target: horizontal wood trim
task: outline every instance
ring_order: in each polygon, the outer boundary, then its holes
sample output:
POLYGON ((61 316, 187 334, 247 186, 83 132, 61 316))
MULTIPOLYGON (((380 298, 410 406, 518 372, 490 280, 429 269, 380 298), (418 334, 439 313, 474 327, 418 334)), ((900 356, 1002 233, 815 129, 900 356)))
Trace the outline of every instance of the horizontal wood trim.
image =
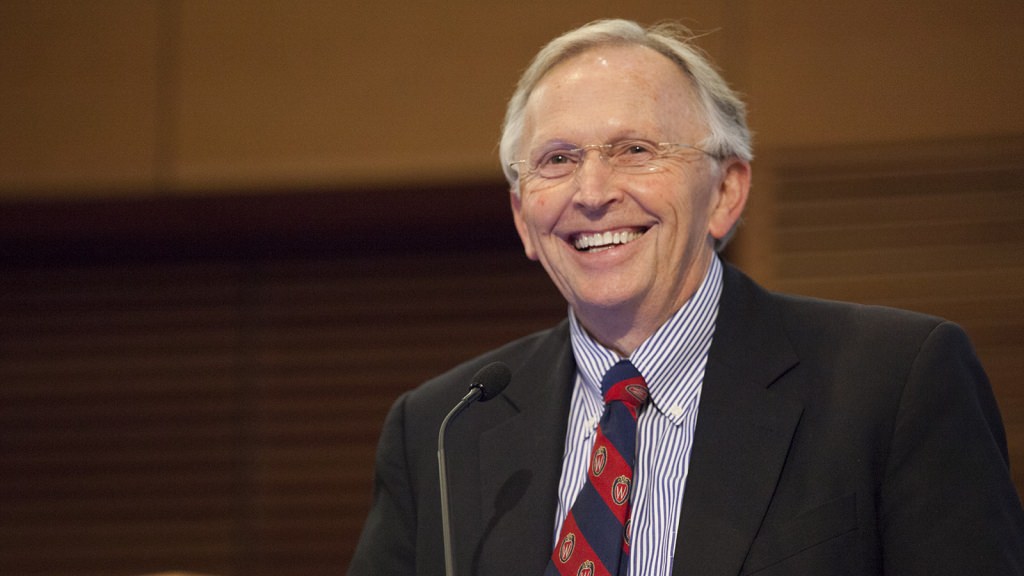
POLYGON ((0 265, 31 267, 54 264, 147 262, 155 259, 189 262, 243 258, 285 259, 303 256, 390 252, 418 253, 457 248, 511 247, 518 242, 510 216, 508 187, 500 181, 421 188, 385 188, 342 190, 277 190, 225 192, 214 195, 167 195, 139 194, 133 199, 90 198, 79 201, 0 200, 0 265))

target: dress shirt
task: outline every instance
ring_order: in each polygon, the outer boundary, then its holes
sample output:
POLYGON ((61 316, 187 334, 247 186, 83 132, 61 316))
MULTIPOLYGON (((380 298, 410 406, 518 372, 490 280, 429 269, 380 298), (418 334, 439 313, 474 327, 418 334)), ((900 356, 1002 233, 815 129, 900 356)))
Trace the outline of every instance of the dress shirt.
MULTIPOLYGON (((716 255, 712 260, 705 278, 693 296, 629 357, 646 381, 650 392, 650 402, 638 416, 637 448, 632 499, 632 534, 629 576, 668 576, 671 572, 680 513, 693 439, 705 366, 714 331, 722 285, 722 265, 716 255)), ((571 401, 553 540, 557 540, 563 522, 584 483, 599 420, 604 408, 600 384, 603 374, 620 359, 616 353, 598 343, 586 333, 570 308, 569 313, 572 349, 577 363, 577 377, 571 401)))

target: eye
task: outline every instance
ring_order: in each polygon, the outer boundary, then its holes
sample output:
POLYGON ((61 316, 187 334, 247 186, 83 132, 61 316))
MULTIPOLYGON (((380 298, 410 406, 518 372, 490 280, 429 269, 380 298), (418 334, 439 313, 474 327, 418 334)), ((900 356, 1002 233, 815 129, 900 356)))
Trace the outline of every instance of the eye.
POLYGON ((640 140, 631 140, 616 144, 611 150, 610 155, 619 166, 640 166, 652 159, 657 155, 657 146, 652 143, 640 140))
POLYGON ((562 178, 571 174, 575 171, 580 159, 579 154, 577 150, 561 148, 549 151, 543 154, 539 159, 534 168, 535 173, 543 178, 554 179, 562 178))
POLYGON ((646 143, 633 142, 628 144, 623 153, 630 154, 650 154, 652 151, 646 143))
POLYGON ((572 163, 576 161, 575 157, 569 150, 560 150, 556 151, 550 152, 541 157, 540 161, 538 163, 538 168, 554 165, 562 165, 572 163))

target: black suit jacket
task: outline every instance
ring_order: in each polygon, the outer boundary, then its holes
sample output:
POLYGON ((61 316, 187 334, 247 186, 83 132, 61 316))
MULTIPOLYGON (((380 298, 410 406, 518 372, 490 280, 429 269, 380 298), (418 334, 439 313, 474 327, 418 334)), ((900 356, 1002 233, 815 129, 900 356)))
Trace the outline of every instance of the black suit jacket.
MULTIPOLYGON (((908 312, 777 295, 764 291, 731 266, 726 266, 720 310, 706 370, 672 573, 692 576, 870 574, 1024 574, 1024 512, 1009 475, 1004 431, 990 387, 964 333, 952 323, 908 312)), ((459 575, 530 575, 542 573, 552 550, 557 495, 569 402, 576 371, 565 321, 557 327, 513 343, 464 364, 400 397, 387 417, 378 449, 374 503, 348 574, 353 575, 442 575, 444 571, 436 450, 437 430, 446 412, 463 396, 475 371, 499 359, 513 368, 512 381, 502 396, 473 406, 450 425, 447 442, 456 564, 459 575)))

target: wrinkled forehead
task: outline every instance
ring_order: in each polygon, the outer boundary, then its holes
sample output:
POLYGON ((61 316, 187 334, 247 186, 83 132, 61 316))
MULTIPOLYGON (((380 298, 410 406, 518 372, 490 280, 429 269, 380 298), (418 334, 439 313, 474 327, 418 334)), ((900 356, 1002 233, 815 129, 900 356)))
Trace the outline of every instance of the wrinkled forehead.
POLYGON ((677 63, 653 49, 638 45, 608 45, 589 48, 556 64, 537 83, 526 102, 522 145, 527 147, 539 140, 556 137, 596 136, 604 133, 621 132, 623 136, 637 136, 643 133, 650 137, 688 137, 704 124, 699 118, 696 94, 690 77, 677 63))

